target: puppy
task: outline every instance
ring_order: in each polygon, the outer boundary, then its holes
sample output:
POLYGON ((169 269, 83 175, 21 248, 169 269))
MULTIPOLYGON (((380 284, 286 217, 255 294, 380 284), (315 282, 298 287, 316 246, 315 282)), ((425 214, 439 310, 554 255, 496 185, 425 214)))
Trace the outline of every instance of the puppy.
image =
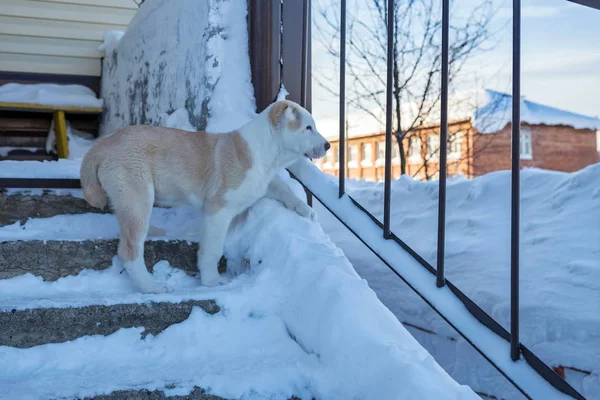
POLYGON ((307 110, 289 100, 274 103, 253 120, 237 130, 227 133, 191 132, 155 126, 130 126, 99 140, 85 156, 81 166, 81 182, 85 199, 94 207, 103 208, 110 202, 120 224, 120 236, 118 255, 129 275, 141 292, 149 293, 166 292, 166 287, 157 283, 146 269, 143 257, 144 242, 148 232, 152 205, 187 205, 196 208, 204 216, 199 239, 198 266, 202 284, 213 287, 221 282, 217 268, 223 250, 224 240, 232 219, 264 196, 279 200, 288 208, 305 217, 315 218, 314 210, 295 196, 287 184, 275 174, 303 157, 322 158, 330 147, 328 141, 317 131, 314 120, 307 110))

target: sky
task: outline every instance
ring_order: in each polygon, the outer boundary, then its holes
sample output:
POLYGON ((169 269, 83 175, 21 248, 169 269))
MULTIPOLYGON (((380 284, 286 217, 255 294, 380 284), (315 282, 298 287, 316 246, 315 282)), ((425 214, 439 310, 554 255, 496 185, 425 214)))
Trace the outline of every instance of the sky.
MULTIPOLYGON (((564 0, 522 0, 522 95, 533 101, 590 116, 600 116, 600 11, 564 0)), ((492 49, 473 58, 464 71, 464 90, 478 89, 484 87, 510 93, 511 89, 512 53, 512 0, 499 0, 495 3, 498 8, 493 24, 493 29, 498 32, 494 39, 495 44, 492 49)), ((313 109, 320 131, 329 136, 338 132, 338 99, 325 92, 313 79, 313 109)), ((368 116, 357 114, 348 115, 351 129, 359 133, 367 133, 380 130, 379 125, 368 116)), ((313 68, 331 66, 331 58, 324 50, 322 44, 313 39, 313 68)), ((477 4, 477 0, 453 0, 457 5, 477 4)), ((318 16, 313 12, 313 25, 318 22, 318 16)))

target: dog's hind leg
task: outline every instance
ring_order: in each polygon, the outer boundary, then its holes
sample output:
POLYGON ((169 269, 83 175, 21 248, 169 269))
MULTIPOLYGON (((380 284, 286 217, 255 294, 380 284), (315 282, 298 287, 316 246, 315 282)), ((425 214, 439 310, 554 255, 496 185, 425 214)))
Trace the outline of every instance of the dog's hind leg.
POLYGON ((140 291, 147 293, 162 293, 167 291, 167 287, 156 282, 153 277, 146 268, 144 260, 144 242, 148 233, 150 217, 154 200, 154 190, 152 187, 146 188, 137 188, 130 185, 127 189, 127 196, 119 196, 121 201, 115 202, 114 206, 120 227, 120 236, 118 252, 119 257, 128 274, 140 291))

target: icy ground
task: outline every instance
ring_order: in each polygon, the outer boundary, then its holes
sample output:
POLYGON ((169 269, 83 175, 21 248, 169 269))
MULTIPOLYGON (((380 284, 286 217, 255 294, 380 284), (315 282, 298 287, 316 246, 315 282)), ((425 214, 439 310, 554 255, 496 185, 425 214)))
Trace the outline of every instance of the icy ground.
MULTIPOLYGON (((521 340, 549 365, 570 367, 593 373, 591 375, 566 373, 571 383, 589 399, 600 399, 600 264, 600 163, 573 174, 527 169, 522 172, 522 189, 521 308, 521 340)), ((496 172, 473 180, 455 178, 448 181, 446 264, 447 277, 505 327, 509 329, 510 247, 510 173, 496 172)), ((475 390, 509 399, 523 398, 440 318, 339 223, 333 216, 317 203, 316 207, 324 230, 343 251, 361 277, 366 279, 382 301, 401 321, 435 332, 437 336, 422 333, 417 336, 421 342, 457 381, 470 385, 475 390)), ((392 183, 392 227, 394 232, 434 266, 436 259, 437 221, 437 182, 421 182, 403 178, 392 183)), ((360 181, 347 181, 347 192, 382 220, 383 184, 360 181)))

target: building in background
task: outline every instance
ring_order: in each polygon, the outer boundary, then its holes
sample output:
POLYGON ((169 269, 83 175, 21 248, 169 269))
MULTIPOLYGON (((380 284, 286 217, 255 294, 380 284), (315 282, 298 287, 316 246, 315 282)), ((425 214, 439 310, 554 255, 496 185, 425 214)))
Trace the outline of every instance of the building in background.
MULTIPOLYGON (((578 114, 521 99, 521 118, 522 122, 520 146, 521 166, 568 172, 573 172, 599 161, 596 130, 600 129, 600 119, 578 114)), ((486 174, 493 171, 510 169, 511 139, 511 127, 510 123, 512 96, 486 89, 486 101, 469 116, 464 116, 449 123, 448 134, 448 176, 461 175, 470 178, 486 174)), ((425 124, 410 133, 403 141, 405 151, 406 173, 410 176, 424 180, 436 180, 439 176, 439 162, 440 134, 439 124, 425 124)), ((384 177, 385 133, 376 133, 371 135, 351 136, 346 140, 347 177, 381 182, 384 177)), ((339 143, 337 138, 331 138, 332 148, 324 158, 316 161, 323 171, 337 176, 339 172, 338 152, 339 143)), ((392 176, 397 179, 401 174, 398 142, 394 139, 392 149, 392 176)))

